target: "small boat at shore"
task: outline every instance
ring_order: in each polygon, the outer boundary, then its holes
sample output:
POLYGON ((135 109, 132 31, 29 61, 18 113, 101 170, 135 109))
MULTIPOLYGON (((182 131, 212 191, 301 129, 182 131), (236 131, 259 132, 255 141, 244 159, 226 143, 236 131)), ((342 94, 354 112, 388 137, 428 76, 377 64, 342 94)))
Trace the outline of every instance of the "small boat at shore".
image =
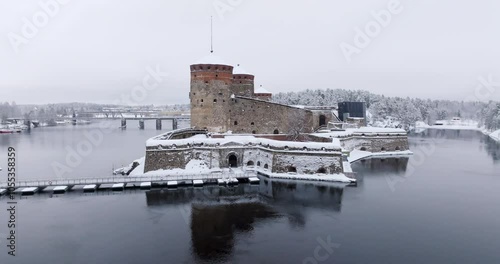
POLYGON ((22 130, 21 129, 7 128, 0 128, 0 134, 6 134, 21 133, 22 130))
POLYGON ((55 121, 56 125, 68 125, 72 124, 71 120, 57 120, 55 121))

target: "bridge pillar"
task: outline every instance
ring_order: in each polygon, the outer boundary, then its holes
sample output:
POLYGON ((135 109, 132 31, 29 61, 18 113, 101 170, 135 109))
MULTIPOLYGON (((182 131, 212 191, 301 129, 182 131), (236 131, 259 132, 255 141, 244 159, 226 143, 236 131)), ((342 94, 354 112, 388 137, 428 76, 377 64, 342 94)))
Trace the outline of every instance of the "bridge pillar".
POLYGON ((176 119, 172 119, 172 128, 173 130, 177 130, 178 128, 178 120, 176 119))
POLYGON ((127 123, 126 119, 121 119, 121 127, 122 129, 126 129, 127 125, 127 123))
POLYGON ((25 120, 24 123, 27 127, 27 131, 30 132, 31 130, 31 121, 29 120, 25 120))
POLYGON ((162 130, 162 120, 160 119, 156 119, 156 129, 158 130, 162 130))
POLYGON ((139 129, 144 130, 145 128, 145 124, 143 119, 142 119, 140 120, 139 121, 139 129))

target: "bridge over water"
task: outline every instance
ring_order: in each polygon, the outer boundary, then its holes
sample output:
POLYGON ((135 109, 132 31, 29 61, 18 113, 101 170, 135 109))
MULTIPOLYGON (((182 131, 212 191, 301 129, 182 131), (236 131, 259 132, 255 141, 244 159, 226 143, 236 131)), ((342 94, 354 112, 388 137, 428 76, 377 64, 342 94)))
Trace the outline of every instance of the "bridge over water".
POLYGON ((126 129, 127 125, 127 121, 132 120, 139 121, 139 128, 144 130, 144 122, 148 120, 156 120, 156 129, 161 131, 162 127, 162 121, 166 120, 172 122, 172 129, 174 130, 178 129, 178 125, 179 121, 187 121, 191 120, 190 115, 160 115, 156 112, 146 111, 132 111, 134 112, 120 111, 113 112, 107 111, 92 111, 88 112, 81 112, 76 119, 95 119, 99 120, 106 119, 112 119, 121 120, 121 127, 126 129))
POLYGON ((13 194, 34 194, 38 192, 44 192, 63 193, 67 191, 76 191, 80 190, 93 192, 103 190, 123 191, 125 189, 142 188, 140 189, 163 188, 174 188, 186 186, 190 186, 201 187, 205 185, 236 185, 240 183, 257 183, 260 181, 257 177, 257 173, 253 171, 237 172, 233 171, 231 172, 209 173, 193 175, 180 175, 158 176, 143 176, 137 177, 121 176, 97 178, 65 179, 17 181, 13 188, 9 188, 7 183, 0 183, 0 195, 13 194))

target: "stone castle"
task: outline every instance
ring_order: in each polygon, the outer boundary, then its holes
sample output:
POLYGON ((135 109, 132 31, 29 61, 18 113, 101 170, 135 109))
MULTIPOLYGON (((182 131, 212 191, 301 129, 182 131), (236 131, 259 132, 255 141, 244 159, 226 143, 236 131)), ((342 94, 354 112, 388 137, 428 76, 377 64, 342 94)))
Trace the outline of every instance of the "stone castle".
POLYGON ((223 133, 229 131, 240 134, 289 134, 292 129, 300 128, 300 132, 309 133, 332 122, 340 121, 332 111, 336 107, 296 107, 270 102, 272 94, 261 87, 255 90, 254 80, 255 76, 238 66, 234 67, 223 61, 212 53, 206 57, 190 66, 191 74, 190 100, 191 108, 191 126, 200 129, 205 129, 211 132, 223 133))
POLYGON ((344 151, 394 152, 408 150, 408 139, 405 131, 379 128, 357 128, 347 130, 332 128, 328 124, 342 123, 335 113, 337 107, 306 107, 290 106, 271 102, 272 94, 262 88, 255 89, 254 76, 241 68, 229 65, 211 53, 205 58, 191 65, 191 85, 189 94, 191 105, 191 128, 171 131, 150 139, 146 143, 146 151, 144 173, 168 173, 179 169, 191 174, 191 172, 213 174, 225 170, 233 173, 237 167, 243 171, 252 170, 269 177, 350 182, 356 181, 343 175, 349 163, 344 161, 344 151), (299 138, 288 138, 293 134, 298 134, 299 138))

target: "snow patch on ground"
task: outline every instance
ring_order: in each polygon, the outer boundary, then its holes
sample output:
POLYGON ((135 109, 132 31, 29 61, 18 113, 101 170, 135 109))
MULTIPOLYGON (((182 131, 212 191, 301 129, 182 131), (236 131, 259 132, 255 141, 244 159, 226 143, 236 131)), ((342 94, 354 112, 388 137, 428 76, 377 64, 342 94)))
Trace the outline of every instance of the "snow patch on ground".
POLYGON ((191 159, 186 166, 186 170, 210 170, 207 163, 203 160, 191 159))
POLYGON ((136 161, 140 164, 129 174, 132 175, 132 173, 138 173, 142 174, 144 173, 145 161, 145 157, 143 157, 141 158, 137 160, 136 161))
POLYGON ((127 166, 125 167, 114 170, 113 173, 115 175, 121 174, 123 175, 130 171, 133 168, 134 164, 134 163, 138 163, 139 165, 132 170, 129 175, 133 177, 133 173, 139 171, 143 172, 144 170, 145 157, 142 157, 142 158, 135 160, 127 166))

